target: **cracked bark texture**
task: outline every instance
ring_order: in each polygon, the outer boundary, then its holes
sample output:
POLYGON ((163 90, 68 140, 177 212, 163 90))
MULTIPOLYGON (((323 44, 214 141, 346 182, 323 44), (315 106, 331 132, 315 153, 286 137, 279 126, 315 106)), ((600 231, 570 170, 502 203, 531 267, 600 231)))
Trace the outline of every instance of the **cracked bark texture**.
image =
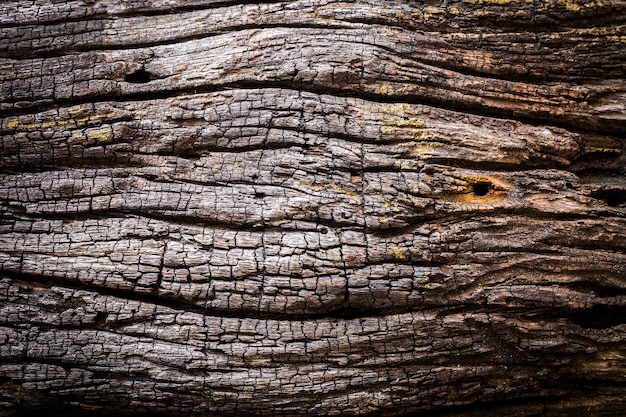
POLYGON ((225 0, 77 1, 5 0, 0 3, 0 416, 61 411, 67 414, 152 413, 233 416, 397 415, 498 416, 623 415, 626 409, 626 4, 623 0, 324 1, 320 0, 246 2, 225 0))

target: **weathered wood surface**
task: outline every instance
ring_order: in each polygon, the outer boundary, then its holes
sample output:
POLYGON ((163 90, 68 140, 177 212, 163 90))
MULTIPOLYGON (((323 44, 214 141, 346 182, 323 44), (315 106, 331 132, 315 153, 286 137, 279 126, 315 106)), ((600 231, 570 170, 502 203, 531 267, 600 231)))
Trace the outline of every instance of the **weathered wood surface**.
POLYGON ((0 159, 0 416, 54 410, 100 413, 198 413, 202 415, 422 415, 622 415, 626 410, 626 25, 626 1, 379 1, 333 2, 314 0, 289 2, 189 1, 15 1, 0 2, 1 155, 0 159))

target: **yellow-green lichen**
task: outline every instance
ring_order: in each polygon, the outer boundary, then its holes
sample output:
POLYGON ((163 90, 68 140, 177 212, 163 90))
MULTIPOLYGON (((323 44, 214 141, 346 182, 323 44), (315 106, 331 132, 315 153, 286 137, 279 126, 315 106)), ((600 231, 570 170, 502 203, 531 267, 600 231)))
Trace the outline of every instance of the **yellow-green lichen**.
POLYGON ((408 132, 414 139, 418 140, 423 139, 428 132, 425 121, 419 117, 420 113, 407 104, 393 104, 382 107, 381 109, 387 116, 382 121, 381 133, 384 135, 395 135, 401 132, 408 132))
POLYGON ((369 399, 360 399, 353 402, 352 404, 354 413, 360 415, 368 414, 376 411, 379 407, 379 402, 375 400, 369 399))
POLYGON ((330 189, 347 196, 353 200, 361 200, 361 195, 357 193, 334 182, 333 182, 329 184, 317 184, 301 183, 301 185, 311 190, 318 192, 324 190, 328 190, 330 189))
POLYGON ((471 4, 486 5, 508 5, 511 3, 517 3, 520 1, 516 0, 466 0, 467 2, 471 4))
POLYGON ((314 9, 312 13, 314 18, 318 18, 320 13, 326 10, 332 9, 334 8, 347 7, 350 5, 349 4, 345 2, 334 2, 321 6, 319 6, 314 9))
POLYGON ((377 94, 386 95, 392 95, 396 92, 395 91, 390 85, 383 85, 375 90, 376 95, 377 94))
POLYGON ((396 18, 400 20, 407 20, 410 18, 405 15, 405 14, 401 12, 397 12, 395 15, 396 18))
MULTIPOLYGON (((100 114, 90 115, 78 118, 72 117, 65 119, 56 119, 44 121, 31 121, 21 117, 15 118, 8 121, 7 126, 9 129, 20 130, 27 130, 31 131, 38 130, 42 130, 52 128, 70 126, 80 127, 86 125, 87 123, 100 122, 105 119, 110 118, 115 115, 112 113, 108 113, 106 114, 100 114)), ((80 109, 70 109, 69 111, 70 115, 75 116, 81 114, 80 109)))
POLYGON ((401 260, 405 260, 407 257, 407 253, 406 249, 399 248, 397 245, 393 244, 392 243, 389 247, 389 254, 390 254, 396 259, 401 260))
POLYGON ((425 142, 410 142, 401 144, 402 147, 407 148, 412 155, 422 158, 426 157, 435 156, 436 152, 435 152, 439 145, 435 143, 425 142))
POLYGON ((87 134, 88 138, 99 142, 103 142, 110 141, 112 137, 112 132, 109 126, 104 128, 94 129, 88 131, 87 134))
POLYGON ((384 208, 386 209, 390 209, 396 211, 400 210, 399 209, 397 203, 393 202, 385 202, 383 205, 384 208))
POLYGON ((426 6, 423 10, 423 16, 425 20, 430 20, 433 16, 441 14, 445 14, 445 9, 430 6, 426 6))

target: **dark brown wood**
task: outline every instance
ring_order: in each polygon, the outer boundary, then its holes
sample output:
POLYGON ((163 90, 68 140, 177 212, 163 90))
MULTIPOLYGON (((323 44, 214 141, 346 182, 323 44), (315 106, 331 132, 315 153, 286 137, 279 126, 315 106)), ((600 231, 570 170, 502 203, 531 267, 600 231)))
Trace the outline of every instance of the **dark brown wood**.
POLYGON ((340 415, 551 416, 573 415, 622 416, 626 409, 626 2, 585 0, 353 1, 242 2, 225 0, 71 1, 2 1, 0 5, 0 416, 50 414, 105 415, 118 414, 312 416, 340 415))

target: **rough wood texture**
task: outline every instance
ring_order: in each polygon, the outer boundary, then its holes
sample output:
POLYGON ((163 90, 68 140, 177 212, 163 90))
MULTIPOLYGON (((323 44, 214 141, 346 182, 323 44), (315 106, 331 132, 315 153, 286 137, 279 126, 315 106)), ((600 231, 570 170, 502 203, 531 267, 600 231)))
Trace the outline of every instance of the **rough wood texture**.
POLYGON ((565 0, 373 1, 334 2, 319 0, 250 3, 226 0, 80 1, 9 1, 0 2, 0 212, 0 416, 56 411, 99 414, 152 413, 232 416, 397 415, 496 416, 625 415, 626 402, 626 2, 565 0))

